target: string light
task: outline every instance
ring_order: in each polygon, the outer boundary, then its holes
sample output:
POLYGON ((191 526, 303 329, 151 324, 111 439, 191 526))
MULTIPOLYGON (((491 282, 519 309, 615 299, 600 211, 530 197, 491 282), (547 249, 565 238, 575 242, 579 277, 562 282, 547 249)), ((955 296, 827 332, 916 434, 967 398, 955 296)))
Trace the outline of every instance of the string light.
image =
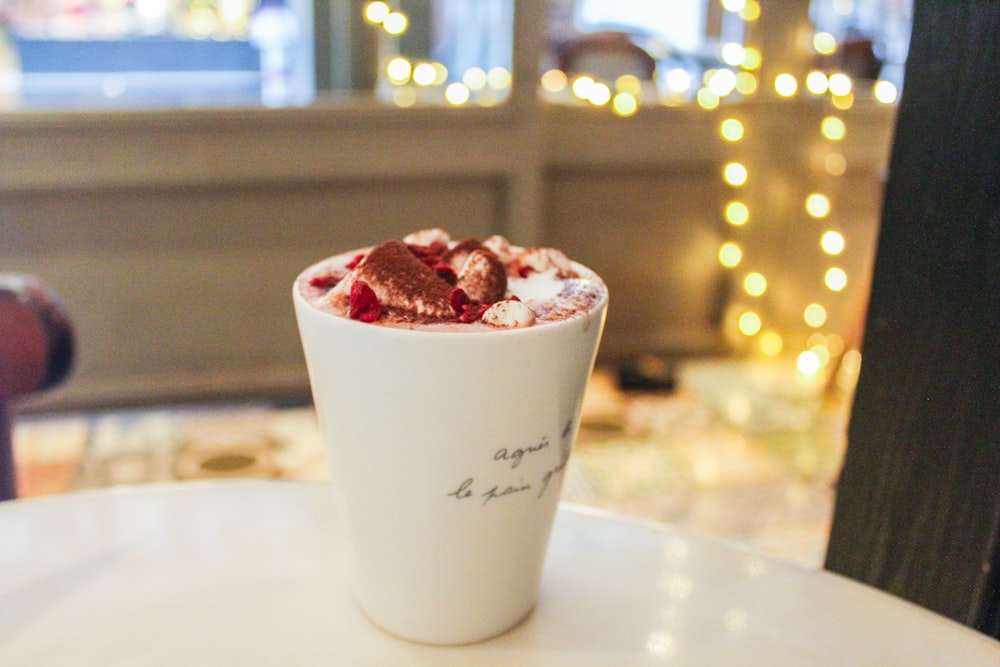
POLYGON ((846 244, 843 236, 837 231, 825 231, 821 237, 821 247, 823 251, 830 255, 838 255, 843 252, 846 244))
POLYGON ((745 203, 734 201, 727 204, 724 215, 728 223, 735 226, 741 226, 746 224, 749 219, 749 210, 745 203))
POLYGON ((764 294, 767 288, 767 279, 761 274, 753 271, 745 276, 743 284, 745 292, 751 296, 758 297, 764 294))
POLYGON ((726 183, 734 187, 738 187, 743 185, 747 182, 748 176, 747 168, 741 163, 737 162, 729 162, 724 166, 723 173, 723 177, 726 183))
POLYGON ((814 34, 812 40, 813 49, 818 53, 824 55, 831 55, 837 51, 837 42, 834 36, 830 33, 821 31, 814 34))
POLYGON ((895 103, 898 98, 898 91, 895 85, 891 81, 883 80, 878 80, 873 87, 873 96, 877 102, 888 105, 895 103))
POLYGON ((842 176, 846 171, 846 161, 842 154, 834 152, 828 154, 824 159, 824 169, 829 175, 836 176, 842 176))
POLYGON ((788 98, 793 96, 797 93, 798 84, 796 79, 791 73, 782 73, 776 76, 774 83, 775 90, 779 96, 788 98))
POLYGON ((636 113, 639 105, 636 96, 628 92, 620 92, 615 95, 612 101, 612 106, 616 115, 624 117, 630 116, 636 113))
POLYGON ((408 26, 408 20, 406 16, 399 12, 389 12, 383 19, 381 23, 386 32, 392 35, 400 35, 406 31, 408 26))
POLYGON ((567 76, 562 70, 556 69, 550 69, 543 74, 540 80, 541 87, 545 90, 551 93, 557 93, 565 90, 569 82, 567 76))
POLYGON ((724 119, 720 126, 720 133, 725 140, 733 142, 741 140, 743 138, 745 129, 743 123, 737 119, 734 118, 724 119))
POLYGON ((827 317, 826 309, 821 305, 817 303, 811 303, 803 310, 803 318, 807 325, 814 328, 818 328, 825 324, 827 317))
POLYGON ((483 89, 487 84, 487 74, 482 68, 476 67, 470 67, 463 73, 462 82, 470 91, 477 91, 483 89))
POLYGON ((815 218, 825 218, 830 212, 831 208, 831 204, 829 200, 825 195, 818 193, 813 193, 808 196, 806 200, 805 207, 809 215, 815 218))
POLYGON ((402 57, 397 57, 390 60, 386 66, 386 75, 390 82, 396 85, 404 85, 410 80, 412 72, 412 65, 408 60, 402 57))
POLYGON ((741 314, 738 320, 738 327, 741 333, 747 336, 752 336, 758 333, 761 329, 762 325, 762 321, 760 317, 757 313, 748 310, 741 314))
POLYGON ((837 292, 841 291, 847 286, 847 275, 845 271, 838 267, 832 267, 824 274, 824 284, 831 290, 837 292))
POLYGON ((451 104, 457 106, 463 105, 469 101, 470 97, 470 91, 468 87, 462 83, 455 82, 448 85, 445 90, 445 99, 451 104))
POLYGON ((828 139, 835 141, 842 140, 846 134, 846 125, 843 120, 835 116, 828 116, 823 119, 821 123, 821 134, 828 139))
POLYGON ((364 16, 366 20, 373 24, 381 24, 391 11, 388 5, 384 2, 380 0, 376 0, 365 5, 364 16))
POLYGON ((738 244, 731 242, 725 242, 720 248, 718 255, 719 260, 722 265, 728 268, 732 268, 738 265, 742 260, 742 250, 738 244))
POLYGON ((823 72, 817 71, 812 71, 807 76, 805 81, 807 90, 814 95, 823 95, 829 90, 829 84, 827 76, 823 72))
POLYGON ((852 83, 851 79, 847 74, 840 72, 836 72, 828 76, 829 90, 832 95, 841 97, 849 95, 852 91, 852 83))

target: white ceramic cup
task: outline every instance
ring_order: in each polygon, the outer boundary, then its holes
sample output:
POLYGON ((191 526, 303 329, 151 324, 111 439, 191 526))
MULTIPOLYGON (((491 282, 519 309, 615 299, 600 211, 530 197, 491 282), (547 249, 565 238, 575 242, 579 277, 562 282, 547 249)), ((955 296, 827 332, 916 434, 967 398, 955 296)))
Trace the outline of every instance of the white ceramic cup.
POLYGON ((353 553, 354 588, 362 609, 375 624, 394 635, 428 644, 463 644, 487 639, 514 627, 534 609, 565 467, 578 429, 582 399, 594 362, 606 315, 607 296, 587 313, 562 321, 520 329, 472 332, 410 330, 363 323, 323 312, 310 305, 295 288, 293 298, 315 404, 343 524, 353 553))

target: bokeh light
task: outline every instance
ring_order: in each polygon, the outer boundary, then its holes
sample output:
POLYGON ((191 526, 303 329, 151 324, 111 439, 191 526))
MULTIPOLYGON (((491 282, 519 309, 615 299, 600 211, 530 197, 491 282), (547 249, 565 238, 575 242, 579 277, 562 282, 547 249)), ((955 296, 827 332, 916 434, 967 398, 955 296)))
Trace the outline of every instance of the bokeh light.
POLYGON ((734 201, 727 204, 725 210, 725 219, 731 224, 735 226, 741 226, 747 223, 749 219, 749 210, 746 204, 738 201, 734 201))
POLYGON ((737 119, 733 118, 728 118, 723 121, 720 126, 720 132, 723 138, 729 141, 738 141, 743 138, 745 130, 743 123, 737 119))
POLYGON ((824 279, 825 285, 832 291, 841 291, 847 286, 847 275, 845 271, 838 267, 830 267, 825 274, 824 279))
POLYGON ((723 177, 726 183, 732 186, 736 187, 744 185, 747 181, 748 177, 748 172, 745 166, 738 162, 730 162, 725 165, 723 171, 723 177))
POLYGON ((807 325, 811 327, 816 328, 823 326, 825 324, 827 317, 826 309, 821 305, 817 303, 811 303, 803 310, 803 318, 807 325))
POLYGON ((808 196, 806 200, 805 207, 809 215, 815 218, 821 218, 825 217, 830 213, 831 207, 830 201, 825 195, 818 193, 813 193, 808 196))
POLYGON ((718 255, 720 263, 727 268, 731 268, 737 266, 742 260, 742 251, 739 245, 733 242, 726 242, 720 247, 718 255))

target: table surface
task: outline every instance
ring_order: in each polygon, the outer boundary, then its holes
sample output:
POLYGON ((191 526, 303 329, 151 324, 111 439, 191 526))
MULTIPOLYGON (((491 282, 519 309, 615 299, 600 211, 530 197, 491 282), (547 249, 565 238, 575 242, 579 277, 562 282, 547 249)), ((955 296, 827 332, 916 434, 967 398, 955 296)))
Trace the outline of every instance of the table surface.
POLYGON ((385 634, 368 622, 354 602, 346 579, 346 558, 328 483, 233 481, 157 485, 79 492, 0 505, 0 665, 100 664, 105 665, 321 665, 642 665, 669 662, 706 665, 1000 665, 1000 642, 904 601, 830 573, 808 568, 661 526, 564 503, 558 513, 537 609, 519 627, 493 640, 460 648, 416 645, 385 634))

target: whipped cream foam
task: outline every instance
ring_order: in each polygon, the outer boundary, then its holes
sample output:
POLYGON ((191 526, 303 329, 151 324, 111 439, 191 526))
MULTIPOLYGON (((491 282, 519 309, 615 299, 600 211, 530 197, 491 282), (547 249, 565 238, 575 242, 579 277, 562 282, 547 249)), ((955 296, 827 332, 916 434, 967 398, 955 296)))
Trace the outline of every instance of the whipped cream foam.
POLYGON ((454 241, 444 229, 427 229, 412 233, 400 240, 387 241, 378 246, 342 253, 314 264, 299 276, 296 289, 311 306, 336 315, 378 325, 436 330, 468 331, 521 328, 583 316, 607 296, 607 287, 593 271, 569 259, 563 252, 553 248, 515 246, 499 234, 481 241, 474 239, 454 241))

